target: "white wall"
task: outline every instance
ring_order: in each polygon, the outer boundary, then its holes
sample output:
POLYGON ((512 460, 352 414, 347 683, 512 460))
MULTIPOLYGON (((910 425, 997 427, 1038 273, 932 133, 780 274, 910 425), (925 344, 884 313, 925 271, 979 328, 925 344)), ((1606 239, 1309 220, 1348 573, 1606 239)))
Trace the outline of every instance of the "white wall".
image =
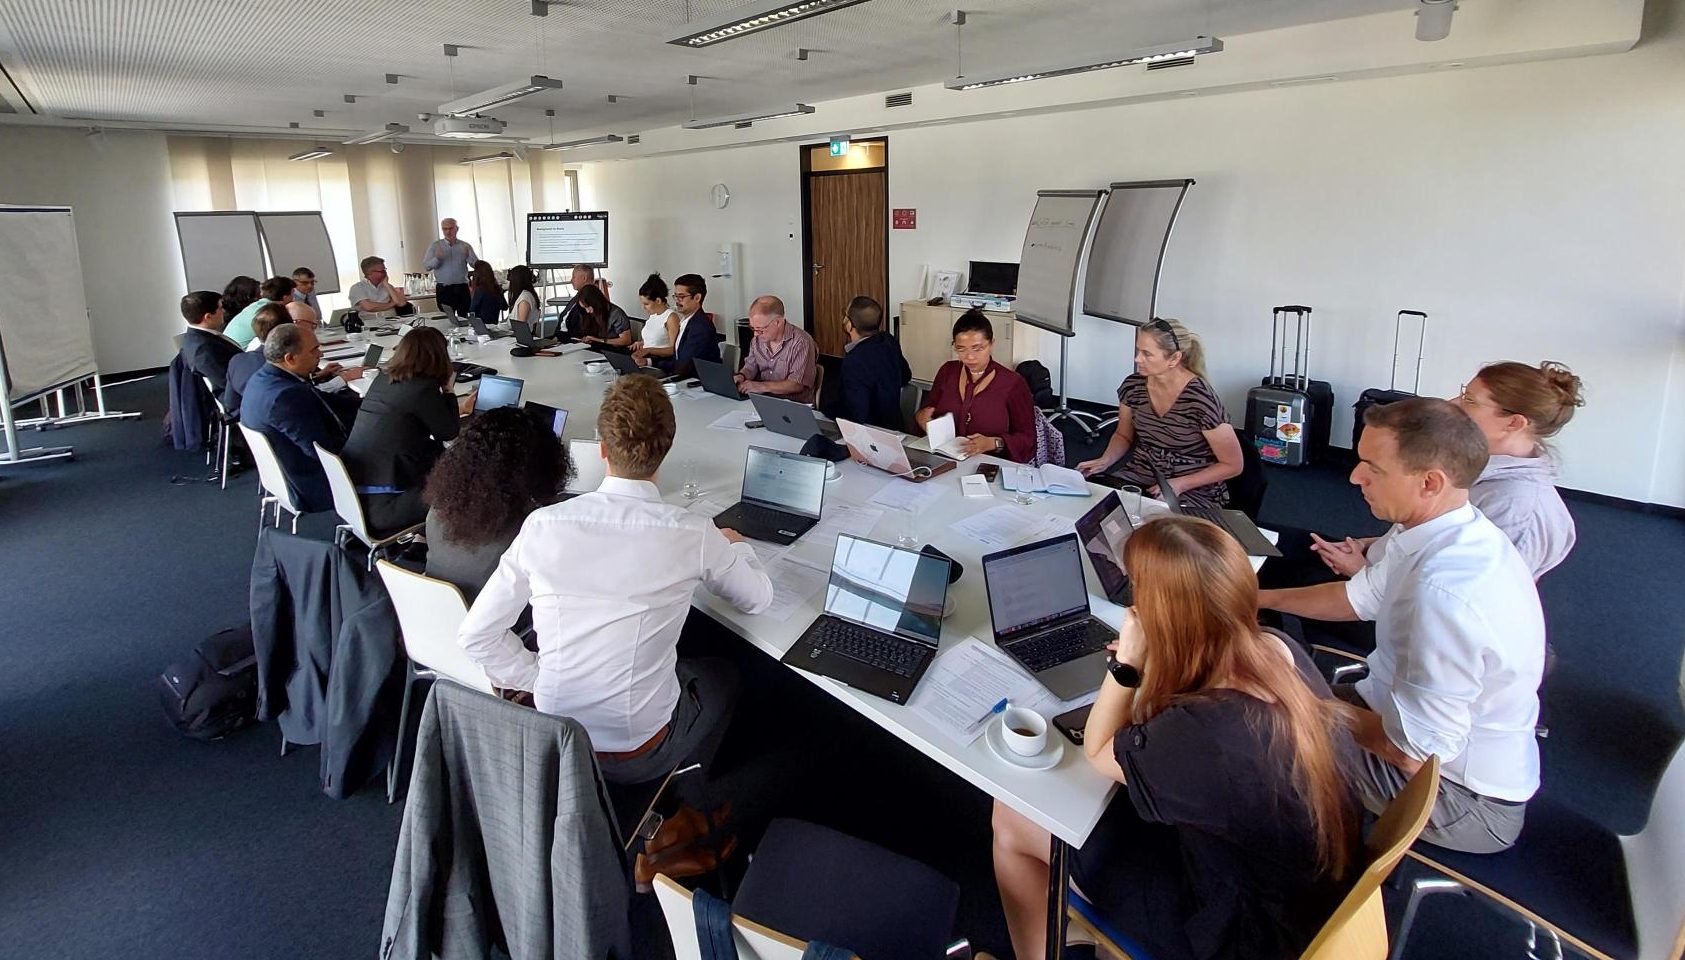
MULTIPOLYGON (((1568 361, 1586 382, 1589 403, 1559 440, 1566 457, 1565 485, 1643 501, 1685 506, 1685 234, 1685 31, 1669 23, 1631 53, 1272 89, 897 130, 890 134, 890 204, 919 209, 917 231, 891 231, 891 299, 915 297, 925 265, 962 269, 968 259, 1017 260, 1035 190, 1164 177, 1195 177, 1164 266, 1159 313, 1182 318, 1207 340, 1212 379, 1238 420, 1246 391, 1267 365, 1270 306, 1304 302, 1316 308, 1315 373, 1333 382, 1339 404, 1333 435, 1349 443, 1352 401, 1363 387, 1386 384, 1393 314, 1403 307, 1428 311, 1432 325, 1422 391, 1450 395, 1482 362, 1505 358, 1568 361)), ((799 190, 796 146, 771 144, 668 157, 589 164, 580 177, 585 207, 611 210, 614 263, 690 270, 715 239, 744 242, 748 291, 800 300, 799 190), (713 212, 706 195, 713 182, 727 182, 734 195, 728 211, 713 212)), ((1071 345, 1070 390, 1080 398, 1107 401, 1130 366, 1128 329, 1084 318, 1071 345)), ((1058 338, 1038 334, 1043 357, 1056 369, 1058 338)))
POLYGON ((0 127, 0 202, 58 204, 73 206, 96 357, 102 371, 111 373, 165 365, 175 351, 170 337, 179 332, 182 265, 172 214, 171 175, 163 134, 112 130, 92 139, 78 128, 0 127))

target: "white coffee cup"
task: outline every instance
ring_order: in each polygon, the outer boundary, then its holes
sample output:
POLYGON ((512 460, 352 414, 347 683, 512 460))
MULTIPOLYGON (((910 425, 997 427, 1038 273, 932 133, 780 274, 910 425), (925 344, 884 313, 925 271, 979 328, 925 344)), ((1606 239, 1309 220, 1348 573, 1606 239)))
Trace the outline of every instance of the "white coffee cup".
POLYGON ((670 396, 676 396, 679 391, 679 384, 672 382, 662 383, 663 390, 670 396))
POLYGON ((1047 740, 1047 721, 1036 712, 1022 707, 1012 706, 1003 711, 1000 721, 1002 738, 1007 748, 1024 757, 1035 757, 1044 750, 1047 740))

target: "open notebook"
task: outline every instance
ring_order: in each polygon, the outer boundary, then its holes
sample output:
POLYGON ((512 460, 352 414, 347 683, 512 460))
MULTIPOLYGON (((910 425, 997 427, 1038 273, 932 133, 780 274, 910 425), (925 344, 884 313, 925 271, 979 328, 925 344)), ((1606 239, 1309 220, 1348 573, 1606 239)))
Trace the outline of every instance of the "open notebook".
MULTIPOLYGON (((1034 481, 1029 492, 1045 493, 1064 496, 1091 496, 1086 479, 1076 470, 1053 464, 1030 468, 1034 481)), ((1019 465, 1003 466, 1001 477, 1003 490, 1017 491, 1019 465)))
POLYGON ((962 461, 971 456, 964 448, 965 440, 956 435, 954 415, 950 413, 931 419, 926 426, 927 441, 931 451, 952 459, 962 461))

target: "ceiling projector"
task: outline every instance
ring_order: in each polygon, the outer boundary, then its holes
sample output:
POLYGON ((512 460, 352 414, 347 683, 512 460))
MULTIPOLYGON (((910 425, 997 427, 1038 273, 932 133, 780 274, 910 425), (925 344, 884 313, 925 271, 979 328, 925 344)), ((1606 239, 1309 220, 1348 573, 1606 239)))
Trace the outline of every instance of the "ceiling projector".
POLYGON ((436 136, 457 139, 486 139, 500 136, 507 126, 503 121, 489 117, 470 116, 472 117, 442 117, 435 121, 433 131, 436 136))

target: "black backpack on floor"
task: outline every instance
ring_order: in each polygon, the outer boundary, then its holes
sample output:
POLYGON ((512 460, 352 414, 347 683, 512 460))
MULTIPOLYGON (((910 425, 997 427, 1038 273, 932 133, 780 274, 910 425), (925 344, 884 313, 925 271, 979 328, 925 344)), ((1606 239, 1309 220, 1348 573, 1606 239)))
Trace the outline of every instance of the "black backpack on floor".
POLYGON ((188 657, 169 666, 160 676, 161 700, 166 717, 176 730, 187 737, 202 740, 217 740, 255 720, 258 682, 254 642, 249 624, 218 632, 199 644, 188 657))

